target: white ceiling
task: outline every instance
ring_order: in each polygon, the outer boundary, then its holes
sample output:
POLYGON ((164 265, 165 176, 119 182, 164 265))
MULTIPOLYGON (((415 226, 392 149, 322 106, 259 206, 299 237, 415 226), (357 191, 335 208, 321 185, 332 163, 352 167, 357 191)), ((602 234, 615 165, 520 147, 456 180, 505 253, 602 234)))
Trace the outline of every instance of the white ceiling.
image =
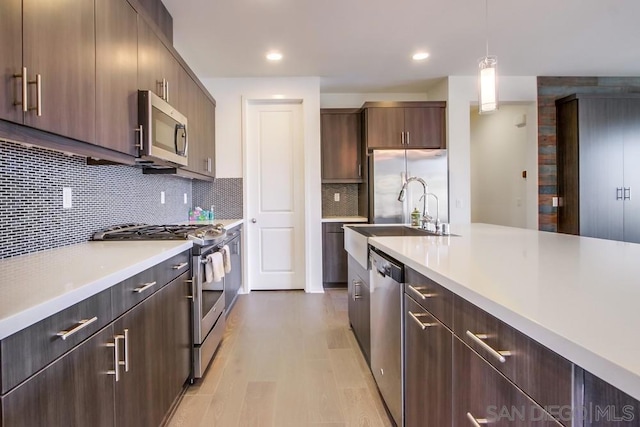
MULTIPOLYGON (((472 75, 476 73, 478 59, 485 55, 485 0, 162 0, 174 19, 174 45, 200 78, 229 77, 321 76, 321 92, 407 92, 425 90, 435 80, 448 75, 472 75), (265 53, 273 49, 281 51, 285 58, 279 63, 267 63, 265 53), (426 50, 432 56, 423 62, 415 63, 410 57, 416 50, 426 50)), ((640 0, 489 0, 489 53, 498 56, 500 75, 572 76, 640 76, 640 0)))

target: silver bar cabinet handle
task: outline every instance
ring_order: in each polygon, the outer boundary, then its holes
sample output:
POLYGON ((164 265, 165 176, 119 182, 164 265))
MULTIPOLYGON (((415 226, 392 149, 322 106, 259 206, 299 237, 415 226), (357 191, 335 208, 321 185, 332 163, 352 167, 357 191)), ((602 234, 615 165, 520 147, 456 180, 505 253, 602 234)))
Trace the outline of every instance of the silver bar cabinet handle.
POLYGON ((409 145, 410 145, 410 134, 408 130, 406 133, 406 144, 409 145))
POLYGON ((212 170, 212 160, 211 158, 207 158, 207 172, 211 172, 212 170))
POLYGON ((21 84, 22 100, 19 102, 16 100, 13 105, 22 105, 22 112, 28 112, 28 83, 27 68, 23 66, 21 74, 14 74, 14 78, 18 78, 21 79, 21 84))
POLYGON ((71 329, 58 332, 56 335, 57 336, 64 340, 75 334, 81 330, 87 327, 98 320, 97 316, 92 318, 80 320, 78 323, 78 325, 71 329))
POLYGON ((356 300, 361 298, 362 296, 357 292, 359 288, 362 284, 362 282, 354 280, 352 282, 354 286, 354 290, 353 299, 356 300))
POLYGON ((124 341, 124 361, 119 361, 119 365, 124 366, 126 372, 130 371, 129 370, 129 343, 128 345, 129 339, 129 331, 128 329, 124 329, 124 333, 123 335, 119 335, 118 337, 122 337, 124 341))
POLYGON ((408 288, 420 296, 421 299, 425 300, 428 298, 432 298, 437 296, 437 294, 433 293, 423 293, 420 291, 429 289, 425 287, 415 287, 411 285, 408 285, 408 288))
POLYGON ((37 115, 38 116, 42 116, 42 79, 41 74, 36 74, 36 80, 27 83, 36 85, 36 107, 27 108, 29 110, 35 110, 37 115))
POLYGON ((429 315, 425 313, 421 313, 415 314, 409 310, 408 313, 413 320, 419 325, 422 330, 425 330, 427 327, 431 327, 436 326, 436 323, 425 323, 420 320, 419 317, 426 317, 429 315))
POLYGON ((475 427, 481 427, 481 425, 488 424, 488 420, 484 418, 479 418, 481 419, 476 418, 469 412, 468 411, 466 415, 471 424, 475 427))
POLYGON ((120 375, 119 366, 120 366, 119 359, 119 341, 121 336, 119 335, 114 337, 114 343, 107 343, 107 347, 114 349, 114 369, 107 371, 107 375, 115 375, 115 380, 117 383, 120 379, 120 375))
POLYGON ((623 188, 621 187, 617 187, 616 190, 616 200, 622 200, 623 198, 623 188))
POLYGON ((182 262, 182 263, 175 265, 172 268, 175 270, 179 270, 187 266, 188 266, 188 262, 182 262))
POLYGON ((139 127, 133 130, 138 133, 139 136, 138 143, 134 145, 141 151, 143 151, 144 145, 144 130, 143 125, 139 125, 139 127))
POLYGON ((405 131, 401 132, 401 144, 404 145, 405 145, 405 132, 403 132, 405 131))
POLYGON ((466 335, 485 350, 499 361, 503 363, 507 362, 505 356, 510 356, 512 355, 510 351, 497 351, 484 342, 483 339, 487 339, 489 337, 485 334, 475 334, 467 330, 466 335))
POLYGON ((624 187, 624 200, 630 200, 630 187, 626 187, 625 189, 624 187))
POLYGON ((154 281, 145 284, 139 287, 134 289, 133 292, 137 293, 141 293, 147 289, 156 285, 157 283, 158 282, 154 281))
POLYGON ((362 175, 362 165, 360 164, 358 164, 358 176, 361 177, 362 175))
POLYGON ((169 102, 169 80, 165 79, 164 82, 165 92, 165 96, 164 100, 168 102, 169 102))

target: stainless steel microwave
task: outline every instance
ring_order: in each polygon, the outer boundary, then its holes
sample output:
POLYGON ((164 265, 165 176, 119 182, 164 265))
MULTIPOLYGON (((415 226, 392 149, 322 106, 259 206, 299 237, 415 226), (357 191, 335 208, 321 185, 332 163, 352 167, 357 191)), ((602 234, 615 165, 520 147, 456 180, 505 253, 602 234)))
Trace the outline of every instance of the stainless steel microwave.
POLYGON ((150 91, 146 90, 138 92, 139 134, 138 146, 141 163, 150 162, 154 164, 173 167, 178 166, 186 166, 188 162, 188 125, 187 118, 161 98, 150 91))

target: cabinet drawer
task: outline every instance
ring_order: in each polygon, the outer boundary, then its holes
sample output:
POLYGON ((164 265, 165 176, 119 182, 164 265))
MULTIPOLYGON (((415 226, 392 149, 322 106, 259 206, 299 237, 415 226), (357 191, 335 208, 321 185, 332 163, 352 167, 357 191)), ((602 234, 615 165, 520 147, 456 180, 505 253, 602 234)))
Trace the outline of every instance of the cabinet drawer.
POLYGON ((572 401, 572 364, 562 357, 462 298, 455 297, 455 307, 454 332, 464 342, 542 406, 570 406, 572 401))
POLYGON ((160 289, 181 274, 190 269, 190 251, 185 251, 120 283, 112 288, 112 296, 113 318, 116 318, 160 289))
POLYGON ((0 359, 2 378, 2 395, 92 335, 111 321, 111 291, 108 289, 102 292, 76 304, 18 332, 0 341, 0 359))
POLYGON ((416 301, 425 309, 432 313, 438 320, 451 329, 453 329, 453 318, 454 294, 443 287, 434 281, 417 272, 409 267, 405 267, 405 293, 412 297, 416 301))
POLYGON ((454 337, 453 350, 454 355, 453 372, 454 379, 453 392, 453 425, 462 427, 466 426, 483 425, 516 427, 549 426, 561 427, 561 425, 517 387, 510 382, 483 359, 458 339, 454 337))

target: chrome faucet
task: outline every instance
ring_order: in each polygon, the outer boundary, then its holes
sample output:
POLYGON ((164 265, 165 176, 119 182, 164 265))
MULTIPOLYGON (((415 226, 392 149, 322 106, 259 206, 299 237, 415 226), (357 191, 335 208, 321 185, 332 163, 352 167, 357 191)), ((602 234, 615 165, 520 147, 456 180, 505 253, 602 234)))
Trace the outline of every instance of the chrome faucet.
POLYGON ((408 177, 402 187, 397 200, 401 202, 405 200, 406 189, 409 183, 414 181, 418 182, 422 184, 423 190, 423 194, 421 198, 423 200, 422 221, 423 225, 428 217, 430 218, 427 208, 427 204, 426 197, 428 193, 427 190, 428 187, 426 182, 422 178, 418 177, 408 177))

